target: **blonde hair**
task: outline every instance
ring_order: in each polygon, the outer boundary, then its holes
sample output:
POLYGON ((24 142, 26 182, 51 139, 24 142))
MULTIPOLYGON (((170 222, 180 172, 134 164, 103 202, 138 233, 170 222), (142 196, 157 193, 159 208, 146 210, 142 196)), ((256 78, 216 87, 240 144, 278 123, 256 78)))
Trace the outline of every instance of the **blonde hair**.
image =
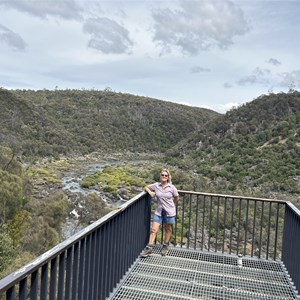
POLYGON ((168 175, 168 181, 167 179, 168 183, 171 183, 171 175, 169 170, 167 169, 162 169, 161 173, 164 172, 166 172, 168 175))

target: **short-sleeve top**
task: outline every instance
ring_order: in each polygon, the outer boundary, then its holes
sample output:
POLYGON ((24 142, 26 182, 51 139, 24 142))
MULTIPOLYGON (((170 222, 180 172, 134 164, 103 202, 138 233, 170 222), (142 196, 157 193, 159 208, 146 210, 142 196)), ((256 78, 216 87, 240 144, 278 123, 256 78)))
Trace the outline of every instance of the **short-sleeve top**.
POLYGON ((154 213, 160 217, 163 209, 168 217, 172 217, 176 215, 176 209, 175 205, 173 201, 173 198, 179 196, 178 192, 176 188, 173 184, 169 183, 165 186, 163 187, 161 183, 157 182, 149 185, 148 186, 149 189, 155 192, 157 198, 158 204, 156 209, 154 213))

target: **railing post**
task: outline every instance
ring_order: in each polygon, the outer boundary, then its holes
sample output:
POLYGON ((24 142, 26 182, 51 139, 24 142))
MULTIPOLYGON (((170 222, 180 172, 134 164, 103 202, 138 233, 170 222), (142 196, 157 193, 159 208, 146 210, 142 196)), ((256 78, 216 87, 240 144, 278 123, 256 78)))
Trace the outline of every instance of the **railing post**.
POLYGON ((300 289, 300 266, 299 262, 300 256, 300 211, 290 202, 286 202, 285 210, 284 225, 283 233, 282 250, 282 260, 284 264, 287 269, 290 276, 292 277, 294 284, 299 291, 300 289))

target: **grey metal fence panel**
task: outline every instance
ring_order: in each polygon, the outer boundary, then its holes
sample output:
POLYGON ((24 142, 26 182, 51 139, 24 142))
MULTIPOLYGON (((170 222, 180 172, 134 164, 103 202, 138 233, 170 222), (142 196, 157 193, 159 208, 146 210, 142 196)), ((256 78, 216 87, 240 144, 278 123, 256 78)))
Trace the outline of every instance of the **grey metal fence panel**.
POLYGON ((109 213, 97 221, 45 253, 21 269, 0 280, 0 299, 44 299, 68 299, 77 300, 82 299, 97 300, 105 299, 124 275, 148 241, 150 230, 151 201, 149 195, 143 192, 128 201, 119 208, 109 213))
POLYGON ((288 202, 287 201, 285 213, 284 228, 282 247, 282 260, 290 275, 299 292, 300 288, 300 228, 300 210, 295 207, 292 203, 288 202))

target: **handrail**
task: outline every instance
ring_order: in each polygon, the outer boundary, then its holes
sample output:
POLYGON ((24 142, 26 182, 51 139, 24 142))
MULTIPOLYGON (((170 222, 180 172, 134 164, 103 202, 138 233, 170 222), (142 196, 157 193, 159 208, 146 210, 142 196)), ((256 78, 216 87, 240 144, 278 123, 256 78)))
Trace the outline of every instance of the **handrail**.
MULTIPOLYGON (((127 271, 147 243, 150 231, 151 213, 151 198, 147 193, 142 192, 105 216, 43 254, 19 270, 0 280, 0 300, 4 294, 7 300, 14 300, 17 293, 18 299, 62 299, 66 300, 105 299, 127 271)), ((174 245, 181 247, 232 254, 241 254, 271 260, 282 259, 296 286, 300 290, 300 263, 299 259, 300 247, 300 210, 288 201, 240 196, 207 193, 179 190, 180 200, 177 206, 177 220, 175 224, 172 237, 174 245)), ((162 231, 161 240, 164 240, 162 231)))
POLYGON ((285 203, 288 201, 284 200, 276 199, 264 198, 260 198, 249 196, 244 196, 230 195, 224 194, 212 193, 198 192, 182 190, 178 190, 179 193, 182 194, 202 195, 208 196, 221 197, 236 199, 255 200, 257 200, 267 202, 272 202, 285 203))
MULTIPOLYGON (((133 213, 133 216, 140 211, 144 213, 143 220, 138 221, 142 225, 139 229, 139 231, 135 239, 141 238, 137 242, 137 246, 134 252, 134 254, 129 252, 128 255, 132 258, 126 259, 128 262, 126 268, 130 266, 138 254, 144 247, 146 245, 149 233, 150 213, 150 201, 145 201, 150 197, 144 192, 142 192, 115 210, 107 214, 95 222, 43 254, 25 266, 0 280, 0 300, 1 298, 1 294, 13 287, 18 283, 22 282, 27 276, 34 274, 42 269, 42 267, 57 259, 58 256, 61 259, 62 254, 67 251, 72 251, 73 260, 75 250, 82 247, 82 253, 91 251, 95 251, 91 247, 100 247, 97 245, 101 242, 101 238, 106 234, 97 232, 101 228, 108 224, 110 229, 117 228, 127 227, 133 230, 137 224, 134 218, 126 218, 123 225, 119 220, 120 224, 116 224, 122 213, 129 214, 129 210, 134 206, 135 213, 133 213), (90 247, 88 243, 93 239, 98 239, 98 244, 94 244, 90 247), (74 245, 76 248, 74 251, 74 245)), ((112 282, 108 282, 105 288, 105 294, 108 294, 112 286, 118 282, 120 278, 117 278, 118 281, 112 280, 112 282)), ((115 243, 122 243, 126 246, 126 234, 125 237, 120 236, 121 242, 117 240, 115 243)), ((116 237, 105 236, 104 243, 116 237)), ((114 229, 116 234, 121 235, 116 231, 119 229, 114 229)), ((52 293, 57 293, 57 291, 53 291, 52 293)), ((76 256, 79 261, 81 259, 76 256)), ((77 299, 81 299, 79 295, 77 299)), ((77 298, 72 297, 72 300, 77 298)), ((16 290, 12 292, 15 294, 16 290)), ((8 297, 7 299, 14 299, 8 297)))

